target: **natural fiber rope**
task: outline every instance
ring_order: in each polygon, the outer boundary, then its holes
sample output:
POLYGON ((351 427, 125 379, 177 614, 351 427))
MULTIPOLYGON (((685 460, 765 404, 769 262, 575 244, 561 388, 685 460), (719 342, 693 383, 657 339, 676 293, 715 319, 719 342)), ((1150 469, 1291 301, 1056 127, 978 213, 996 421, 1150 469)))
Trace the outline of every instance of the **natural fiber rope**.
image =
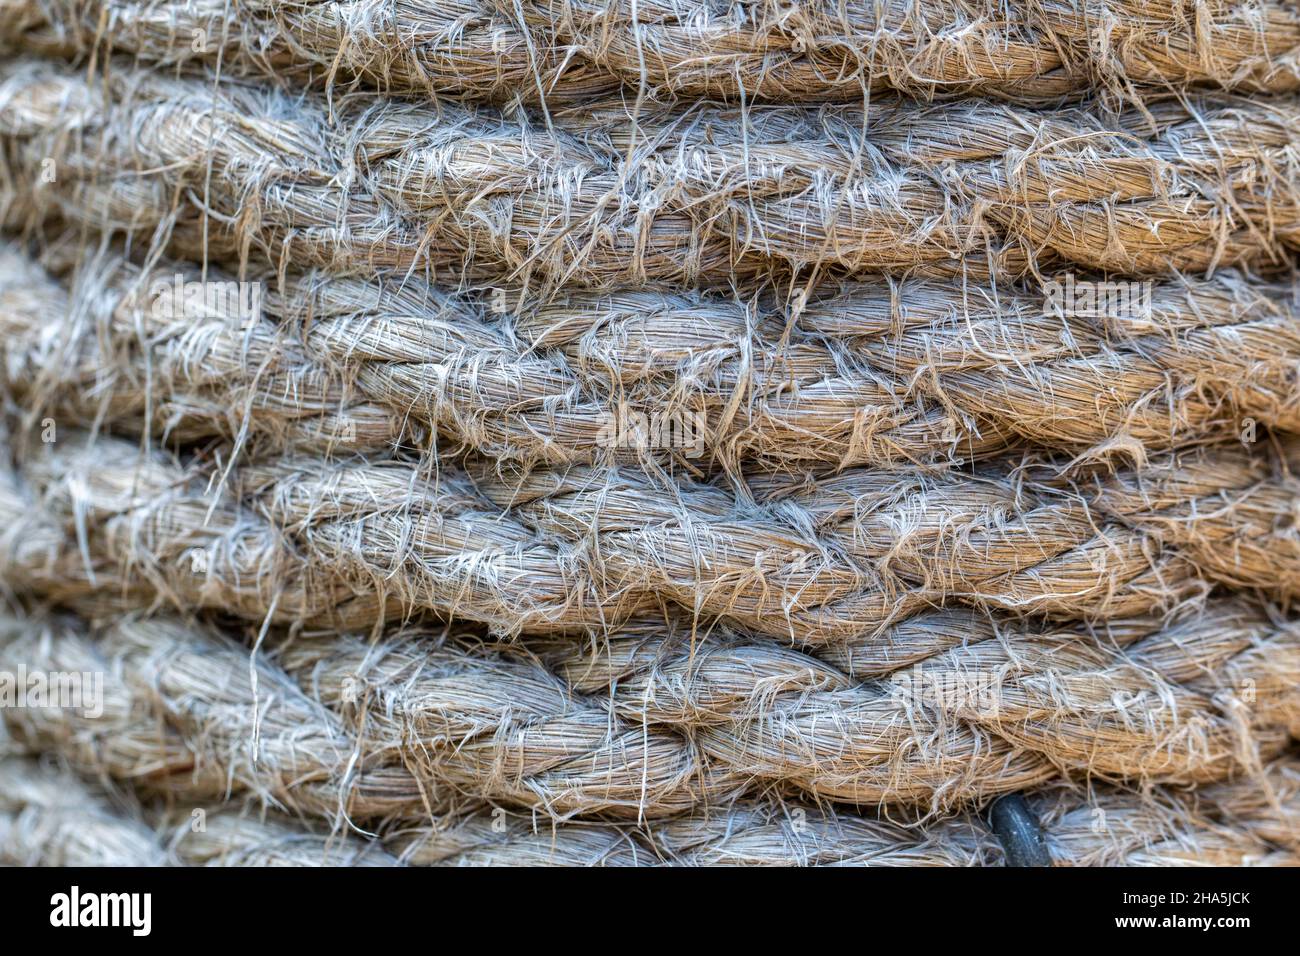
POLYGON ((55 750, 84 773, 132 783, 146 793, 176 796, 191 804, 219 800, 232 794, 251 793, 270 808, 334 819, 338 817, 419 819, 433 812, 418 783, 400 767, 385 766, 357 751, 356 744, 336 717, 303 696, 278 668, 257 667, 257 687, 252 686, 247 652, 209 631, 170 620, 123 620, 92 642, 83 624, 70 619, 44 625, 10 617, 3 622, 6 669, 14 673, 21 662, 30 671, 104 674, 104 708, 101 716, 87 716, 73 708, 18 708, 3 712, 12 734, 30 750, 55 750))
MULTIPOLYGON (((419 427, 393 406, 351 399, 356 387, 328 363, 308 357, 303 343, 292 342, 268 320, 245 323, 222 307, 205 318, 190 318, 182 301, 165 318, 158 313, 148 292, 159 281, 171 286, 177 274, 186 282, 205 281, 202 270, 165 264, 145 273, 114 257, 99 271, 82 271, 72 294, 14 246, 0 245, 0 357, 0 380, 33 421, 52 413, 63 424, 91 428, 103 422, 142 431, 148 415, 159 433, 172 441, 191 442, 216 434, 232 438, 248 433, 264 447, 318 453, 385 452, 419 427)), ((208 270, 206 280, 225 280, 216 270, 208 270)))
POLYGON ((422 608, 490 624, 502 632, 600 629, 673 602, 698 615, 725 617, 750 630, 813 646, 868 642, 887 624, 938 600, 1065 617, 1105 618, 1165 610, 1213 582, 1291 599, 1300 581, 1300 531, 1295 526, 1291 448, 1226 446, 1183 453, 1096 481, 993 470, 981 474, 854 471, 822 479, 778 480, 762 490, 766 505, 747 504, 717 487, 680 481, 669 488, 629 470, 583 469, 499 476, 485 469, 473 484, 459 469, 393 460, 330 464, 317 459, 281 459, 234 469, 227 480, 245 496, 211 490, 226 466, 183 468, 163 453, 143 457, 136 446, 107 439, 91 445, 68 433, 27 457, 21 471, 0 478, 0 570, 12 581, 57 597, 89 593, 244 615, 356 628, 422 608))
POLYGON ((166 857, 150 830, 140 821, 117 811, 110 802, 71 774, 40 766, 36 761, 18 756, 0 756, 0 866, 158 866, 166 857))
MULTIPOLYGON (((333 719, 300 696, 273 663, 255 656, 259 690, 251 691, 247 654, 210 631, 173 621, 127 620, 108 627, 90 641, 66 618, 53 633, 32 621, 6 620, 3 661, 53 670, 96 669, 109 675, 105 718, 86 719, 69 709, 9 710, 4 717, 26 745, 54 750, 88 772, 128 782, 148 793, 167 793, 187 802, 210 800, 220 788, 249 791, 274 806, 333 818, 337 808, 317 797, 338 748, 313 744, 333 719), (152 732, 130 733, 131 723, 153 727, 152 732)), ((581 696, 565 690, 527 655, 433 648, 429 641, 398 638, 375 651, 364 644, 301 638, 284 647, 284 659, 308 684, 338 696, 335 667, 347 670, 370 716, 362 724, 372 761, 384 755, 382 725, 396 721, 429 721, 424 733, 412 724, 406 756, 437 780, 491 756, 496 772, 469 774, 473 786, 504 786, 491 795, 531 803, 546 780, 571 801, 584 792, 600 795, 593 776, 603 763, 592 753, 574 751, 582 737, 581 696), (566 743, 549 757, 546 775, 529 774, 524 765, 544 757, 547 736, 566 743), (566 716, 546 714, 548 698, 553 709, 562 698, 566 716)), ((850 852, 862 859, 899 854, 898 862, 924 862, 939 847, 932 840, 951 831, 949 823, 929 824, 930 835, 847 815, 839 822, 817 810, 813 836, 789 844, 789 822, 762 835, 774 820, 772 809, 725 800, 708 803, 721 816, 711 822, 700 808, 693 817, 651 826, 650 831, 673 852, 715 853, 699 843, 738 837, 757 840, 759 845, 728 852, 777 855, 782 850, 796 862, 815 862, 850 852), (824 851, 795 853, 828 842, 824 851)), ((698 718, 706 708, 719 715, 724 696, 751 707, 756 697, 734 679, 757 681, 772 708, 760 722, 773 728, 799 722, 780 700, 807 714, 820 706, 818 694, 845 695, 825 685, 833 671, 809 661, 800 687, 778 673, 790 652, 753 644, 746 656, 725 645, 708 644, 688 682, 707 697, 709 707, 694 706, 698 718), (726 673, 732 678, 725 692, 719 680, 726 673)), ((394 799, 367 801, 358 787, 348 796, 349 809, 394 822, 403 854, 422 862, 465 852, 475 843, 521 843, 520 854, 539 853, 540 833, 495 814, 443 821, 430 830, 418 821, 429 811, 394 799)), ((1297 795, 1295 771, 1278 775, 1279 763, 1266 784, 1228 785, 1199 792, 1233 819, 1256 821, 1237 840, 1297 846, 1294 809, 1278 815, 1297 795)), ((1145 669, 1162 656, 1178 659, 1169 669, 1196 678, 1224 659, 1224 648, 1215 644, 1225 620, 1244 615, 1226 606, 1188 626, 1151 635, 1128 647, 1127 656, 1145 669)), ((270 853, 278 830, 291 846, 297 842, 280 824, 264 825, 256 848, 245 850, 220 827, 207 833, 177 829, 183 857, 203 859, 224 854, 270 853)), ((654 859, 623 831, 581 826, 555 830, 554 847, 561 860, 587 842, 654 859)), ((1099 804, 1121 810, 1122 831, 1150 835, 1162 825, 1159 808, 1122 798, 1099 804)), ((1092 689, 1095 698, 1077 701, 1088 711, 1117 689, 1122 671, 1101 679, 1095 674, 1053 678, 1054 691, 1092 689)), ((636 639, 637 652, 629 656, 650 662, 660 692, 680 693, 682 686, 663 650, 646 652, 646 641, 636 639)), ((607 679, 592 668, 630 658, 615 644, 584 662, 570 658, 559 673, 586 672, 587 690, 607 679)), ((1176 712, 1196 696, 1166 684, 1167 712, 1190 727, 1210 725, 1206 717, 1176 712)), ((635 734, 627 734, 619 751, 634 763, 603 764, 612 773, 635 769, 635 734)), ((613 699, 647 703, 655 695, 635 687, 636 677, 624 667, 618 670, 634 682, 624 697, 620 686, 613 699)), ((1284 687, 1263 688, 1255 703, 1266 714, 1270 692, 1294 693, 1294 674, 1284 687)), ((643 807, 645 819, 672 815, 670 806, 643 807)), ((705 751, 725 724, 706 724, 705 751)), ((955 862, 960 844, 928 862, 955 862)), ((663 724, 642 740, 675 736, 663 724)), ((1267 641, 1254 647, 1255 657, 1273 656, 1267 641)), ((1113 840, 1110 822, 1098 830, 1093 810, 1093 831, 1113 840)), ((908 713, 916 735, 922 707, 908 713)), ((661 719, 671 704, 638 718, 661 719)), ((247 823, 232 817, 226 829, 247 829, 247 823)), ((841 714, 861 711, 840 701, 841 714)), ((1139 711, 1146 701, 1139 695, 1130 700, 1139 711)), ((1014 726, 1024 715, 1013 712, 1009 723, 1014 726)), ((395 765, 383 777, 395 781, 395 765)), ((609 803, 591 809, 619 810, 609 803)), ((1068 739, 1058 724, 1056 739, 1068 739)), ((1096 735, 1103 720, 1088 728, 1096 735)))
MULTIPOLYGON (((963 815, 926 826, 902 828, 848 814, 760 803, 650 824, 647 829, 612 828, 604 824, 569 823, 555 829, 510 816, 471 817, 449 826, 394 831, 387 843, 414 865, 556 865, 579 866, 646 865, 647 861, 691 865, 993 865, 1001 861, 1001 850, 982 825, 963 815)), ((1291 758, 1270 765, 1263 787, 1257 782, 1206 787, 1191 798, 1177 791, 1142 800, 1129 793, 1101 791, 1086 797, 1073 790, 1046 790, 1032 800, 1033 808, 1044 823, 1045 839, 1056 866, 1295 865, 1300 808, 1297 797, 1300 769, 1291 758), (1238 801, 1245 801, 1245 813, 1235 810, 1238 801)))
POLYGON ((1139 455, 1211 437, 1239 437, 1259 425, 1300 432, 1299 342, 1293 289, 1225 273, 1211 281, 1175 280, 1154 287, 1149 312, 1140 315, 1052 316, 1043 295, 920 282, 860 286, 804 305, 792 337, 776 314, 758 313, 728 299, 649 292, 565 297, 499 322, 477 304, 410 279, 399 286, 317 275, 263 278, 264 314, 250 321, 220 303, 201 316, 172 301, 174 282, 232 281, 218 272, 164 262, 144 271, 115 257, 84 263, 69 283, 57 283, 15 246, 0 250, 0 316, 8 384, 34 419, 53 412, 68 424, 154 420, 156 432, 184 442, 214 434, 259 436, 275 448, 324 453, 382 452, 407 437, 418 442, 425 421, 447 438, 494 458, 561 463, 610 458, 611 409, 700 422, 697 447, 677 451, 705 467, 715 455, 733 472, 742 463, 785 469, 812 464, 907 464, 992 454, 1019 439, 1075 451, 1111 447, 1139 455))
MULTIPOLYGON (((501 813, 452 818, 433 826, 395 828, 383 841, 408 864, 450 866, 794 865, 931 866, 997 864, 1000 848, 982 826, 965 815, 924 827, 907 828, 846 813, 759 801, 722 809, 707 817, 688 816, 639 828, 588 822, 552 825, 501 813)), ((395 862, 374 843, 356 835, 315 833, 303 824, 224 807, 173 808, 162 815, 162 841, 132 813, 110 805, 74 775, 19 757, 8 757, 0 781, 0 860, 15 865, 159 865, 167 850, 180 865, 389 866, 395 862), (201 828, 195 825, 195 810, 203 813, 201 828)), ((1046 841, 1057 865, 1285 865, 1293 862, 1298 828, 1296 797, 1300 771, 1292 759, 1269 766, 1266 787, 1231 785, 1208 788, 1192 801, 1174 794, 1146 800, 1122 793, 1100 793, 1086 799, 1071 791, 1049 792, 1035 800, 1035 810, 1043 815, 1046 841)))
POLYGON ((0 757, 0 864, 14 866, 157 866, 171 864, 237 866, 392 866, 397 862, 370 841, 347 834, 319 834, 293 822, 223 806, 170 808, 161 814, 163 821, 151 828, 143 817, 157 815, 120 797, 112 799, 67 770, 20 756, 0 757), (157 830, 172 831, 165 839, 157 830))
POLYGON ((378 2, 7 0, 0 8, 0 248, 0 671, 102 674, 104 715, 46 706, 0 706, 0 861, 187 864, 766 863, 997 864, 1003 857, 981 816, 998 796, 1024 793, 1057 864, 1295 863, 1300 847, 1300 630, 1290 604, 1300 591, 1300 411, 1295 254, 1300 247, 1300 18, 1276 0, 1036 0, 1032 3, 826 4, 485 0, 431 10, 378 2), (255 316, 189 307, 157 287, 240 279, 266 293, 255 316), (1049 284, 1145 278, 1136 312, 1062 304, 1049 284), (609 439, 610 417, 689 418, 699 440, 648 448, 609 439))
MULTIPOLYGON (((242 650, 210 633, 175 622, 123 620, 92 645, 68 632, 56 639, 11 622, 6 660, 44 671, 112 673, 121 683, 113 697, 112 719, 79 720, 74 712, 20 711, 8 717, 18 737, 75 754, 78 765, 168 788, 177 781, 195 799, 211 799, 234 786, 250 790, 276 807, 322 815, 417 818, 455 793, 540 808, 553 815, 613 813, 645 819, 728 802, 751 780, 788 783, 815 796, 866 805, 900 801, 941 809, 1027 788, 1062 771, 1111 779, 1192 783, 1255 767, 1300 725, 1300 633, 1236 604, 1223 602, 1178 624, 1120 623, 1097 642, 1073 627, 1048 634, 1008 627, 1000 633, 981 617, 921 619, 903 625, 907 660, 873 669, 858 661, 856 681, 826 662, 761 641, 671 632, 655 621, 585 651, 570 641, 518 654, 504 649, 439 648, 429 634, 391 635, 381 646, 343 638, 289 643, 280 662, 325 708, 301 698, 278 667, 259 667, 258 682, 271 705, 261 705, 242 650), (166 719, 178 727, 170 746, 155 730, 166 719), (945 693, 930 675, 979 693, 945 693), (342 725, 356 726, 357 743, 351 742, 342 725)), ((887 632, 877 645, 895 645, 887 632)))
MULTIPOLYGON (((382 595, 360 593, 344 582, 314 571, 276 530, 224 493, 214 502, 200 482, 188 483, 184 470, 162 457, 143 460, 124 443, 108 442, 98 447, 120 454, 117 464, 97 471, 96 481, 107 480, 97 491, 119 499, 106 510, 86 509, 82 494, 90 489, 78 477, 65 487, 73 495, 61 516, 38 505, 13 471, 0 473, 2 575, 13 588, 31 589, 61 601, 92 596, 114 610, 170 604, 181 609, 209 608, 256 620, 298 621, 344 628, 367 627, 384 615, 382 595), (97 510, 95 544, 89 544, 87 518, 97 510), (137 510, 130 502, 142 503, 152 497, 157 508, 137 510)), ((49 458, 46 463, 61 469, 60 462, 49 458)))
POLYGON ((172 851, 182 866, 261 867, 391 867, 399 864, 374 841, 354 834, 331 833, 309 828, 300 821, 240 811, 221 805, 213 808, 197 808, 204 810, 203 827, 197 830, 192 824, 192 810, 175 814, 183 821, 175 827, 170 843, 172 851))
POLYGON ((724 615, 754 630, 815 644, 853 639, 939 595, 991 606, 1075 616, 1125 614, 1167 603, 1184 592, 1196 574, 1285 596, 1294 590, 1297 532, 1291 521, 1295 493, 1279 459, 1229 447, 1180 455, 1090 487, 1041 485, 1007 471, 939 476, 871 471, 776 483, 769 506, 756 510, 714 487, 680 481, 668 490, 632 471, 570 469, 498 476, 485 466, 472 489, 449 468, 432 478, 423 466, 408 464, 323 465, 318 461, 283 461, 244 470, 246 492, 319 563, 355 580, 385 581, 407 606, 436 606, 471 618, 523 628, 607 622, 667 599, 704 615, 724 615))
POLYGON ((866 88, 891 87, 922 96, 953 92, 1020 99, 1055 98, 1093 83, 1123 88, 1132 83, 1215 83, 1247 91, 1277 92, 1294 90, 1300 82, 1296 64, 1300 27, 1295 11, 1278 4, 1214 0, 1193 18, 1181 3, 1158 0, 1054 0, 1036 3, 992 3, 951 0, 918 4, 897 0, 889 2, 735 3, 705 7, 667 0, 623 0, 610 4, 593 0, 524 0, 521 6, 529 23, 550 30, 631 85, 688 96, 718 97, 757 96, 800 102, 825 97, 852 99, 866 88))
POLYGON ((289 99, 266 90, 114 73, 104 85, 51 64, 14 61, 0 73, 0 132, 12 138, 10 177, 23 201, 8 216, 55 208, 73 221, 152 235, 180 227, 183 245, 195 252, 199 200, 212 213, 210 254, 221 258, 259 248, 272 262, 320 265, 342 272, 422 268, 455 276, 493 274, 606 287, 650 282, 730 284, 814 269, 1013 276, 1023 271, 1025 255, 1059 257, 1082 266, 1138 273, 1281 261, 1300 235, 1295 166, 1297 111, 1292 99, 1154 104, 1149 122, 1134 113, 1127 129, 1079 109, 1043 114, 977 102, 929 107, 877 101, 865 120, 860 111, 731 110, 707 107, 628 118, 626 107, 585 109, 553 133, 521 126, 496 114, 353 97, 334 103, 338 126, 331 131, 324 103, 289 99), (40 182, 48 159, 58 172, 54 183, 40 182))
MULTIPOLYGON (((291 673, 309 667, 311 685, 334 708, 349 677, 365 684, 365 725, 375 747, 408 751, 408 762, 429 760, 433 772, 476 782, 521 778, 533 785, 546 780, 557 754, 575 755, 585 734, 594 734, 578 764, 605 767, 610 728, 607 716, 582 701, 607 699, 633 730, 617 745, 651 805, 665 775, 641 769, 640 749, 659 744, 661 727, 674 727, 700 748, 703 771, 712 779, 720 768, 793 784, 815 796, 866 805, 911 800, 942 806, 1032 787, 1057 767, 1114 778, 1192 782, 1203 775, 1214 778, 1242 760, 1253 764, 1258 742, 1245 740, 1231 700, 1249 686, 1262 740, 1286 738, 1266 729, 1269 722, 1294 723, 1300 643, 1239 608, 1214 606, 1205 620, 1159 631, 1122 653, 1094 646, 1075 631, 1047 635, 1015 634, 929 656, 891 674, 892 682, 859 684, 824 663, 766 642, 701 640, 693 646, 690 629, 665 640, 663 624, 649 625, 644 635, 616 636, 587 653, 568 643, 551 653, 551 668, 566 679, 558 686, 545 670, 524 660, 468 658, 454 652, 429 652, 427 640, 391 638, 375 650, 362 643, 304 644, 284 657, 291 673), (985 682, 981 699, 940 700, 935 708, 920 706, 931 690, 924 684, 933 670, 962 688, 985 682), (1164 653, 1176 656, 1178 666, 1210 677, 1199 692, 1179 687, 1157 673, 1164 653), (444 754, 436 746, 443 739, 456 749, 444 754)), ((683 769, 678 758, 666 762, 671 793, 683 769)))
POLYGON ((589 866, 720 865, 804 866, 862 864, 881 866, 949 866, 991 864, 998 858, 993 842, 977 823, 964 816, 940 823, 907 828, 884 821, 821 808, 758 800, 664 821, 649 821, 640 828, 574 821, 554 827, 509 814, 476 815, 438 826, 397 829, 385 839, 388 846, 410 865, 469 866, 589 866))
POLYGON ((1052 100, 1099 85, 1135 97, 1143 85, 1213 84, 1245 92, 1287 92, 1300 88, 1300 17, 1284 2, 1225 0, 1198 4, 1195 13, 1174 0, 1064 0, 1012 4, 982 0, 933 0, 927 3, 738 2, 700 6, 662 0, 609 3, 580 0, 551 0, 382 3, 368 0, 321 3, 278 0, 131 2, 119 0, 8 0, 3 6, 3 40, 49 54, 84 55, 110 46, 164 64, 221 59, 225 70, 347 84, 356 76, 382 89, 500 101, 582 103, 625 84, 644 95, 767 99, 795 102, 860 99, 867 90, 893 88, 921 96, 972 94, 1023 101, 1052 100))

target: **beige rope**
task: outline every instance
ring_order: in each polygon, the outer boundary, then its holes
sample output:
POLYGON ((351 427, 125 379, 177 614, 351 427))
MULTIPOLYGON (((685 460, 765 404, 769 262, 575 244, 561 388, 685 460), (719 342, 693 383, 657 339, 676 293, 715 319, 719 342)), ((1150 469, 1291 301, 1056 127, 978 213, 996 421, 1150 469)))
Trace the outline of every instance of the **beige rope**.
POLYGON ((808 269, 1010 278, 1025 271, 1028 258, 1131 273, 1197 270, 1248 262, 1277 265, 1300 236, 1295 169, 1296 107, 1292 100, 1162 102, 1122 124, 1080 108, 1044 113, 975 101, 926 107, 881 99, 864 120, 858 110, 727 109, 650 110, 633 122, 622 105, 557 117, 554 133, 527 127, 489 111, 441 109, 360 95, 335 102, 333 127, 325 104, 256 88, 113 72, 106 84, 89 84, 83 72, 19 59, 0 71, 0 130, 13 140, 11 182, 22 185, 8 218, 56 211, 73 221, 151 236, 176 233, 180 255, 237 259, 256 249, 271 261, 355 273, 418 269, 459 278, 490 275, 610 288, 654 282, 725 285, 780 277, 808 269), (199 201, 209 212, 207 246, 199 235, 199 201), (54 182, 41 181, 49 160, 58 172, 54 182))
POLYGON ((114 256, 84 263, 60 283, 15 245, 0 254, 0 294, 8 386, 34 420, 52 412, 65 425, 109 422, 138 431, 149 413, 155 433, 186 443, 214 434, 312 454, 381 453, 401 441, 423 444, 425 422, 451 442, 525 464, 687 456, 699 467, 787 469, 818 465, 901 465, 988 456, 1024 440, 1076 452, 1119 446, 1144 454, 1217 437, 1255 440, 1264 426, 1300 432, 1300 400, 1294 370, 1300 358, 1293 291, 1281 284, 1253 283, 1229 271, 1210 281, 1182 279, 1154 284, 1145 312, 1053 316, 1045 296, 1011 288, 983 291, 936 283, 861 284, 805 305, 790 336, 778 312, 756 315, 731 299, 644 291, 608 295, 571 293, 500 320, 469 297, 449 295, 414 278, 398 284, 306 274, 285 279, 254 273, 260 310, 245 317, 238 294, 186 305, 183 290, 233 286, 238 280, 217 270, 165 262, 144 270, 114 256))
POLYGON ((581 103, 614 91, 619 81, 657 97, 763 98, 791 102, 860 99, 865 90, 892 88, 925 97, 959 94, 1048 101, 1096 87, 1132 95, 1134 89, 1199 83, 1250 92, 1290 92, 1300 87, 1300 20, 1285 2, 1224 0, 1201 4, 1196 16, 1173 0, 1066 0, 1011 4, 972 0, 853 2, 686 4, 664 0, 610 3, 575 0, 417 2, 253 0, 234 7, 210 0, 161 3, 7 0, 1 40, 52 55, 84 55, 108 46, 166 64, 221 58, 226 71, 346 84, 357 77, 379 88, 510 102, 581 103))

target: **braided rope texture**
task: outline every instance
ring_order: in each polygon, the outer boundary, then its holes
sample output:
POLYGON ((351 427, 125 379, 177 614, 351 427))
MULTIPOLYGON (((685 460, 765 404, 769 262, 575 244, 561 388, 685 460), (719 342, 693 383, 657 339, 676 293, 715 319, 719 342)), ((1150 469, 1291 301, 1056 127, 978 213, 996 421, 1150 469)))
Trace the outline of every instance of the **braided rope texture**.
POLYGON ((13 47, 71 56, 105 46, 163 64, 222 60, 230 69, 251 75, 282 75, 323 84, 360 80, 384 89, 494 102, 579 103, 625 88, 656 98, 764 99, 791 102, 855 100, 874 90, 895 89, 922 98, 971 95, 1020 101, 1054 101, 1095 87, 1131 95, 1145 86, 1211 86, 1251 93, 1290 93, 1300 88, 1300 18, 1292 5, 1276 0, 1213 0, 1193 6, 1172 0, 1050 0, 1026 5, 970 0, 787 3, 770 0, 693 4, 678 0, 555 0, 420 2, 244 0, 235 5, 209 0, 6 0, 2 40, 13 47))
POLYGON ((624 865, 1004 865, 989 805, 1022 793, 1056 865, 1300 864, 1300 178, 1300 13, 1283 0, 810 0, 453 0, 149 0, 0 0, 0 864, 197 866, 624 865))

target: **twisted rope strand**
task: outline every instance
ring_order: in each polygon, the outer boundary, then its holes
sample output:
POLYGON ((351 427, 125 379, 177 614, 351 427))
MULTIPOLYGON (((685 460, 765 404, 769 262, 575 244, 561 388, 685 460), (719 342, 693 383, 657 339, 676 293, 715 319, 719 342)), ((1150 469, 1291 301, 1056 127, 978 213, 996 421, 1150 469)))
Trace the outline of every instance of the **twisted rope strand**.
MULTIPOLYGON (((654 822, 641 830, 575 822, 552 828, 512 815, 472 816, 441 828, 397 829, 387 843, 412 865, 563 865, 567 866, 680 865, 853 865, 904 866, 998 865, 1003 851, 984 826, 968 814, 907 828, 837 810, 758 800, 709 813, 654 822)), ((1294 865, 1300 820, 1294 784, 1297 767, 1294 757, 1285 757, 1268 766, 1263 787, 1255 780, 1203 788, 1194 798, 1173 790, 1143 796, 1100 788, 1086 796, 1073 789, 1047 789, 1030 799, 1042 822, 1049 851, 1057 866, 1294 865), (1238 802, 1251 810, 1236 813, 1238 802)))
POLYGON ((245 789, 271 807, 320 816, 417 820, 447 805, 452 793, 539 809, 556 818, 598 814, 650 819, 730 802, 752 782, 790 785, 812 796, 866 806, 899 803, 938 812, 1033 787, 1058 775, 1187 785, 1258 768, 1300 723, 1300 632, 1227 602, 1175 625, 1136 622, 1130 629, 1149 632, 1128 646, 1110 647, 1070 628, 1057 633, 1010 630, 962 647, 940 647, 879 679, 858 683, 824 662, 767 642, 730 638, 695 644, 691 628, 649 627, 589 649, 565 643, 528 650, 440 646, 419 632, 393 635, 380 645, 346 637, 289 641, 274 664, 254 657, 255 685, 243 650, 211 633, 170 620, 123 620, 89 641, 74 630, 56 641, 11 621, 5 661, 43 671, 110 673, 116 682, 105 722, 62 709, 7 712, 10 729, 30 746, 57 749, 77 766, 198 801, 245 789), (293 689, 293 679, 321 703, 313 704, 293 689))
POLYGON ((381 89, 509 102, 581 103, 615 91, 619 82, 655 97, 755 98, 791 102, 860 99, 865 91, 892 88, 925 97, 961 94, 1049 102, 1097 87, 1135 96, 1142 86, 1210 85, 1256 93, 1290 92, 1300 87, 1300 20, 1286 3, 1221 0, 1201 5, 1194 17, 1172 0, 1058 0, 1036 4, 957 0, 926 3, 731 3, 704 7, 657 0, 605 3, 576 0, 525 0, 521 4, 465 0, 452 3, 302 2, 298 0, 245 0, 236 8, 206 0, 140 3, 127 0, 7 0, 0 42, 49 55, 82 55, 108 46, 167 65, 221 57, 225 70, 344 85, 358 78, 381 89))
POLYGON ((337 126, 329 124, 327 104, 256 88, 191 80, 110 76, 104 85, 48 63, 12 61, 0 73, 0 130, 10 139, 8 179, 17 187, 8 220, 59 213, 73 222, 155 237, 181 231, 181 248, 245 262, 253 249, 277 265, 288 261, 344 273, 421 270, 458 279, 506 275, 552 287, 567 282, 606 289, 651 283, 727 285, 778 278, 809 270, 979 278, 1019 276, 1032 261, 1138 274, 1284 262, 1300 235, 1295 169, 1296 106, 1293 100, 1164 102, 1125 128, 1083 108, 1044 113, 976 101, 934 106, 878 100, 865 118, 859 110, 731 109, 713 106, 655 111, 631 120, 624 105, 587 108, 543 132, 488 112, 352 96, 336 104, 337 126))
POLYGON ((600 630, 672 602, 701 617, 724 617, 752 631, 810 646, 855 645, 931 603, 949 602, 1068 618, 1125 617, 1168 609, 1215 582, 1290 600, 1300 580, 1300 535, 1293 522, 1295 494, 1289 447, 1195 449, 1095 480, 995 468, 981 474, 853 471, 818 479, 774 479, 755 506, 717 487, 680 481, 670 488, 630 470, 601 468, 502 474, 484 465, 471 476, 448 464, 431 473, 428 462, 279 459, 232 469, 229 488, 213 495, 209 487, 226 469, 197 462, 186 468, 164 453, 143 457, 134 444, 66 435, 52 446, 40 446, 0 483, 0 507, 9 519, 0 538, 0 564, 8 581, 63 600, 96 595, 113 606, 114 590, 150 604, 221 609, 253 620, 306 621, 349 630, 422 609, 486 623, 504 633, 600 630))
POLYGON ((186 305, 184 289, 236 282, 216 270, 163 262, 146 270, 114 257, 86 264, 59 283, 15 245, 0 248, 0 306, 8 387, 34 420, 48 411, 87 427, 106 420, 137 431, 151 414, 155 432, 183 443, 207 435, 256 436, 265 448, 317 453, 382 452, 403 441, 422 443, 425 420, 449 440, 491 457, 556 464, 660 453, 650 435, 630 435, 632 414, 694 424, 690 454, 703 466, 714 456, 732 473, 745 464, 782 471, 802 466, 923 463, 1000 452, 1019 439, 1074 451, 1122 445, 1143 454, 1210 438, 1249 435, 1258 425, 1300 432, 1300 346, 1293 290, 1225 273, 1211 281, 1179 280, 1156 285, 1146 315, 1052 316, 1046 298, 1009 288, 989 295, 948 283, 865 284, 805 305, 792 338, 774 313, 757 316, 728 299, 647 292, 600 295, 569 294, 510 319, 493 320, 474 303, 412 279, 398 285, 322 276, 258 277, 259 314, 247 316, 234 296, 186 305))
POLYGON ((11 733, 29 750, 53 750, 86 774, 128 782, 148 794, 170 795, 191 803, 215 801, 244 792, 269 808, 331 819, 426 819, 441 808, 438 795, 427 793, 401 768, 360 752, 338 718, 305 697, 279 669, 254 656, 257 684, 251 683, 249 653, 230 640, 175 619, 126 618, 92 636, 84 622, 66 618, 46 624, 5 617, 2 652, 10 673, 20 665, 32 672, 104 675, 104 713, 96 717, 68 707, 6 709, 3 717, 11 733))
POLYGON ((159 866, 165 861, 165 853, 152 832, 141 820, 71 774, 20 756, 0 756, 0 862, 7 866, 159 866))

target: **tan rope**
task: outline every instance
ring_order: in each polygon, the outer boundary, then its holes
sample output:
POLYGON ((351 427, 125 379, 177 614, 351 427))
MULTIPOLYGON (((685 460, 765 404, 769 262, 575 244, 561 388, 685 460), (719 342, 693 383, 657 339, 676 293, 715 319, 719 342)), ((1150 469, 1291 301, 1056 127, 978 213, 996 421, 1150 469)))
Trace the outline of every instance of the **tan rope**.
POLYGON ((858 99, 865 89, 895 88, 923 97, 970 94, 1018 100, 1051 100, 1096 87, 1121 92, 1186 84, 1214 85, 1246 92, 1288 92, 1300 87, 1300 20, 1286 3, 1215 0, 1195 16, 1173 0, 1066 0, 1011 4, 972 0, 853 2, 686 4, 669 0, 608 3, 579 0, 416 2, 253 0, 232 8, 223 2, 6 1, 3 40, 49 54, 84 55, 108 46, 166 64, 221 58, 226 70, 344 84, 358 77, 379 88, 504 101, 580 103, 614 91, 620 81, 660 97, 762 98, 792 102, 858 99))
POLYGON ((1296 104, 1291 100, 1162 102, 1126 127, 1083 109, 1043 113, 975 101, 933 106, 877 100, 865 121, 856 110, 726 109, 652 110, 633 123, 622 105, 557 116, 554 133, 523 126, 490 111, 438 108, 361 96, 335 101, 333 129, 324 103, 256 88, 113 72, 104 85, 51 63, 6 62, 0 80, 0 129, 13 139, 11 182, 22 185, 9 217, 53 211, 97 228, 178 235, 180 253, 231 259, 259 249, 268 260, 354 273, 424 270, 454 277, 501 276, 611 288, 655 282, 720 285, 780 277, 805 269, 1013 278, 1033 260, 1136 273, 1283 261, 1300 233, 1295 171, 1296 104), (209 205, 209 247, 199 238, 199 196, 209 205), (53 183, 40 181, 49 159, 59 172, 53 183), (633 128, 643 137, 628 155, 633 128))

